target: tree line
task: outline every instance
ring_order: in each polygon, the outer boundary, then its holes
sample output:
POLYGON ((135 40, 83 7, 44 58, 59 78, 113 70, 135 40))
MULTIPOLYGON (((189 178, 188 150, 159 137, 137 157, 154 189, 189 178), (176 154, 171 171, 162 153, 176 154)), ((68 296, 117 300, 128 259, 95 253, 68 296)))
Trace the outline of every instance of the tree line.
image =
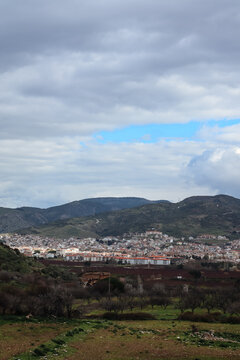
POLYGON ((159 283, 149 285, 146 281, 143 285, 138 277, 127 277, 122 281, 116 277, 107 278, 100 280, 90 287, 84 287, 77 278, 63 271, 54 267, 45 270, 45 274, 36 273, 24 274, 4 271, 0 271, 0 314, 7 314, 26 315, 31 314, 34 316, 77 317, 82 316, 85 311, 89 311, 91 304, 107 312, 122 313, 127 310, 131 312, 137 308, 141 311, 149 305, 153 310, 156 306, 165 309, 171 305, 180 310, 181 313, 188 311, 194 312, 197 308, 205 309, 209 315, 213 311, 218 310, 225 314, 240 315, 240 285, 237 280, 233 286, 225 288, 219 287, 213 288, 204 288, 197 286, 189 286, 185 285, 173 286, 165 286, 159 283))

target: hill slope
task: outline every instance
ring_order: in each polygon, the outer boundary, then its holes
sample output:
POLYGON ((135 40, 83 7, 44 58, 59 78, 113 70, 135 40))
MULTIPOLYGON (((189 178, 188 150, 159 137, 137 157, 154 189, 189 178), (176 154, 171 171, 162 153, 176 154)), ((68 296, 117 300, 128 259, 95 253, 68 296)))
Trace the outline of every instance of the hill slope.
POLYGON ((32 259, 28 258, 21 254, 20 254, 18 250, 16 250, 12 249, 5 245, 1 243, 0 244, 0 270, 19 272, 20 273, 31 272, 35 270, 35 269, 39 269, 43 267, 41 264, 36 262, 32 259))
POLYGON ((118 198, 109 197, 107 198, 95 198, 76 201, 59 206, 52 207, 47 209, 43 209, 30 207, 24 207, 16 209, 0 208, 0 233, 7 232, 12 232, 20 229, 47 224, 56 220, 67 219, 75 217, 87 216, 107 212, 140 206, 141 205, 153 203, 152 201, 141 198, 130 197, 118 198))
POLYGON ((94 216, 77 218, 61 221, 37 228, 29 229, 21 233, 31 233, 62 238, 73 236, 79 237, 88 236, 122 235, 126 232, 141 232, 153 228, 158 229, 168 234, 178 236, 194 236, 207 233, 219 235, 225 235, 232 238, 240 236, 240 200, 226 195, 220 195, 216 196, 202 196, 188 198, 178 203, 157 203, 140 206, 140 207, 111 212, 94 216))

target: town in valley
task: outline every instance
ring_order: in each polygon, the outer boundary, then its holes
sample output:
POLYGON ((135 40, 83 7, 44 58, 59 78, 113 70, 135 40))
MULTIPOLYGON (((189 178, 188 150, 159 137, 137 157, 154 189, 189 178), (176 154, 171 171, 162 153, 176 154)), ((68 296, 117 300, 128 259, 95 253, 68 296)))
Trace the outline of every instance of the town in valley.
POLYGON ((136 265, 160 265, 183 264, 191 260, 205 260, 213 262, 230 262, 235 265, 240 264, 240 240, 233 240, 230 242, 226 236, 219 236, 207 234, 198 237, 178 238, 168 235, 154 229, 141 233, 129 233, 122 236, 108 236, 100 238, 81 238, 71 237, 67 239, 60 239, 35 235, 5 234, 0 234, 0 241, 11 247, 17 249, 26 256, 47 259, 59 259, 69 261, 95 262, 136 265))

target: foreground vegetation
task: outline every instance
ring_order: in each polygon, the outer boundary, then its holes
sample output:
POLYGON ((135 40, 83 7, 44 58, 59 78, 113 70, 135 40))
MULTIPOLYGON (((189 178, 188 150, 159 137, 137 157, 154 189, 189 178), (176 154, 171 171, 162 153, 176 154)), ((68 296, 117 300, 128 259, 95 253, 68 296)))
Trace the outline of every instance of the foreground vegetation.
POLYGON ((104 359, 108 360, 159 359, 240 359, 240 330, 238 325, 229 324, 201 323, 194 324, 193 322, 172 320, 123 321, 91 320, 45 320, 37 319, 25 320, 18 317, 9 319, 3 316, 0 327, 0 359, 24 360, 45 359, 81 359, 88 360, 93 359, 100 360, 104 359))
POLYGON ((17 252, 1 244, 0 247, 0 360, 62 359, 100 359, 114 360, 153 359, 240 359, 240 287, 239 280, 235 278, 229 280, 228 284, 222 283, 214 287, 209 287, 207 280, 199 285, 200 274, 198 270, 190 270, 193 280, 191 284, 184 282, 177 285, 165 284, 158 279, 149 281, 139 275, 112 276, 108 275, 88 286, 81 281, 81 274, 73 274, 65 267, 53 266, 45 266, 33 260, 26 259, 17 252))

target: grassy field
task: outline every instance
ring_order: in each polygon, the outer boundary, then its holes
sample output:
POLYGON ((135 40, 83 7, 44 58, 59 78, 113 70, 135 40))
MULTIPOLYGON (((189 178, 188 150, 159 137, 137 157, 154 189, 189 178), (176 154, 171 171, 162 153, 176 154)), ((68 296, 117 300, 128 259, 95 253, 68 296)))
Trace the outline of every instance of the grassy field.
POLYGON ((72 325, 61 323, 63 324, 53 323, 49 323, 42 321, 30 322, 22 321, 18 318, 14 319, 12 316, 12 319, 3 321, 1 318, 0 327, 0 359, 3 360, 12 358, 12 356, 22 353, 41 344, 58 335, 62 332, 67 330, 72 327, 72 325))
POLYGON ((157 320, 137 321, 112 321, 88 319, 82 320, 55 320, 49 321, 37 319, 27 320, 23 317, 0 317, 0 360, 12 359, 27 360, 40 359, 49 360, 53 359, 86 360, 125 360, 190 359, 194 360, 227 359, 240 359, 240 325, 216 323, 197 323, 175 320, 179 311, 172 308, 165 310, 156 307, 152 310, 148 308, 143 310, 156 315, 157 320))
MULTIPOLYGON (((234 343, 223 341, 225 348, 220 344, 207 341, 203 341, 200 345, 198 340, 191 336, 192 330, 191 324, 166 321, 152 321, 138 322, 134 321, 132 322, 123 322, 115 323, 106 329, 97 329, 94 333, 87 335, 83 342, 73 341, 70 346, 75 351, 71 356, 63 358, 68 360, 83 359, 94 359, 98 360, 105 359, 111 360, 152 359, 221 359, 240 359, 240 348, 234 343)), ((215 328, 218 332, 239 335, 239 329, 234 326, 219 326, 215 328)), ((206 332, 213 330, 211 325, 207 324, 199 324, 199 330, 206 332)))

